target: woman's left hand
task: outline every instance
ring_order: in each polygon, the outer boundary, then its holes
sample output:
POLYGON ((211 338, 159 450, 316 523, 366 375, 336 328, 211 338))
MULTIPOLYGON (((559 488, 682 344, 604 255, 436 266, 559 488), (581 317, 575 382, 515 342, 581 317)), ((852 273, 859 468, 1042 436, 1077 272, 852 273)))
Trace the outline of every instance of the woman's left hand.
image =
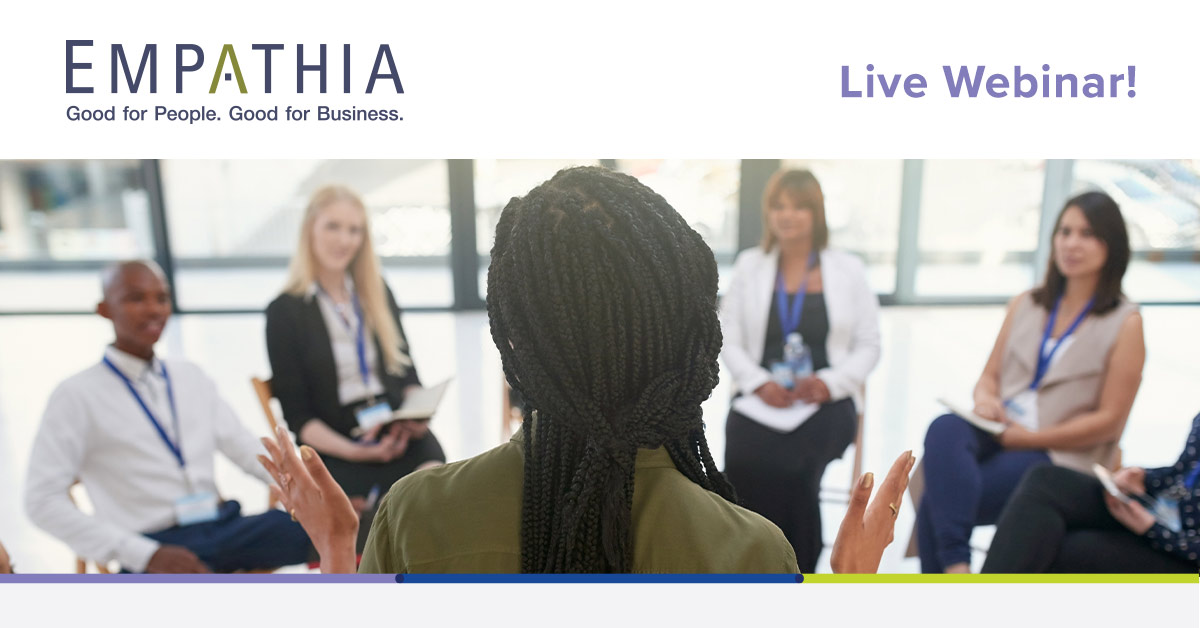
POLYGON ((271 457, 258 456, 259 461, 276 482, 270 488, 270 493, 305 530, 321 558, 322 573, 356 573, 355 545, 359 523, 357 514, 348 497, 332 477, 317 453, 307 445, 303 446, 299 457, 282 427, 278 427, 274 441, 269 438, 260 439, 271 457))
POLYGON ((1125 502, 1105 492, 1104 497, 1109 511, 1115 519, 1131 531, 1138 535, 1143 535, 1155 524, 1156 520, 1154 516, 1140 504, 1135 502, 1125 502))
POLYGON ((793 397, 797 400, 807 403, 818 404, 825 403, 831 399, 831 394, 826 384, 819 378, 815 376, 811 376, 806 378, 796 380, 793 390, 793 397))
POLYGON ((873 473, 863 474, 852 490, 848 507, 831 551, 830 563, 834 573, 876 573, 884 550, 894 539, 894 528, 904 493, 908 485, 915 458, 909 450, 898 457, 872 501, 873 473))

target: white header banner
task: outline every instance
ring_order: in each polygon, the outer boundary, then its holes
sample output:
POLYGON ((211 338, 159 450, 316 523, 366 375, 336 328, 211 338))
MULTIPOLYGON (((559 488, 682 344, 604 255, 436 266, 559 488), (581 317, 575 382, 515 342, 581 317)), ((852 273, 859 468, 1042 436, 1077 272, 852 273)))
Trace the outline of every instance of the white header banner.
POLYGON ((4 9, 0 53, 5 62, 4 98, 0 101, 0 158, 569 158, 589 155, 684 158, 805 156, 831 158, 1195 157, 1200 151, 1195 35, 1200 2, 1159 0, 1140 3, 1013 1, 967 6, 957 2, 741 2, 723 5, 619 0, 582 4, 528 0, 369 3, 351 0, 284 4, 119 2, 14 3, 4 9))

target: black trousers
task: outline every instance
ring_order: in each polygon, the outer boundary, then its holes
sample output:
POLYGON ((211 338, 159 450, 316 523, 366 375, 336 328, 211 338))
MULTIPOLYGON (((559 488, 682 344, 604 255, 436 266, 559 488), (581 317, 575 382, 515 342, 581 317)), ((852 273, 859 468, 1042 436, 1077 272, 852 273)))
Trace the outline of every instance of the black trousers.
MULTIPOLYGON (((322 459, 336 482, 350 497, 365 497, 377 489, 381 500, 395 482, 414 471, 421 465, 431 461, 445 462, 446 457, 436 437, 430 430, 422 439, 411 440, 403 455, 387 463, 354 462, 322 454, 322 459)), ((360 515, 360 527, 357 543, 357 552, 362 553, 379 501, 374 506, 360 515)), ((357 424, 354 411, 357 406, 350 405, 342 408, 342 424, 357 424)))
POLYGON ((736 491, 741 505, 766 517, 781 529, 795 551, 800 572, 813 573, 823 547, 819 496, 821 479, 828 464, 841 456, 854 439, 857 431, 857 414, 851 398, 825 404, 801 426, 789 433, 778 433, 733 410, 729 413, 726 424, 726 475, 736 491))
POLYGON ((1154 549, 1143 537, 1135 534, 1111 516, 1103 499, 1104 489, 1096 478, 1064 467, 1042 466, 1032 469, 1026 474, 1001 515, 983 569, 984 573, 1197 573, 1198 565, 1154 549))

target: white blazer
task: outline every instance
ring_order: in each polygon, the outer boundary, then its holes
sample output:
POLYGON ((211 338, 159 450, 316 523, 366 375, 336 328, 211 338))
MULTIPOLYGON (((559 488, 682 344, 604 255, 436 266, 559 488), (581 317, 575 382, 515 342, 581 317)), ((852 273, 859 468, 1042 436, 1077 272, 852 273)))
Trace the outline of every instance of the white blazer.
MULTIPOLYGON (((868 284, 863 263, 852 254, 827 248, 819 253, 824 295, 829 322, 829 332, 826 342, 829 367, 815 373, 827 386, 834 401, 852 397, 859 412, 863 410, 862 392, 867 378, 878 362, 880 353, 879 302, 868 284)), ((732 280, 722 300, 720 314, 724 339, 721 356, 732 375, 737 390, 748 395, 770 379, 770 372, 761 365, 770 312, 773 302, 779 255, 778 246, 765 253, 760 246, 740 252, 735 262, 732 280)))

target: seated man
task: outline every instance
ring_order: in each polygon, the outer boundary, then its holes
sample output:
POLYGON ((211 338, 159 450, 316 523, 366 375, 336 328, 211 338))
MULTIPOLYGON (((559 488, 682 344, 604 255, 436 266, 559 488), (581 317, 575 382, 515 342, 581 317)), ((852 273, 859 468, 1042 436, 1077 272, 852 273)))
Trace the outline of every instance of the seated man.
POLYGON ((219 502, 214 481, 214 451, 219 450, 244 470, 267 483, 270 479, 255 457, 264 450, 217 393, 214 383, 194 364, 176 359, 162 361, 153 352, 170 314, 169 292, 161 270, 154 262, 138 261, 117 264, 104 271, 102 300, 96 313, 112 322, 117 340, 103 352, 103 360, 60 384, 50 398, 34 444, 26 485, 25 504, 29 518, 38 526, 65 542, 80 556, 103 563, 116 560, 128 571, 158 573, 199 573, 271 568, 308 561, 311 546, 303 529, 281 510, 250 517, 242 516, 237 501, 219 502), (83 483, 95 508, 95 516, 87 516, 73 505, 68 490, 77 480, 83 483))

